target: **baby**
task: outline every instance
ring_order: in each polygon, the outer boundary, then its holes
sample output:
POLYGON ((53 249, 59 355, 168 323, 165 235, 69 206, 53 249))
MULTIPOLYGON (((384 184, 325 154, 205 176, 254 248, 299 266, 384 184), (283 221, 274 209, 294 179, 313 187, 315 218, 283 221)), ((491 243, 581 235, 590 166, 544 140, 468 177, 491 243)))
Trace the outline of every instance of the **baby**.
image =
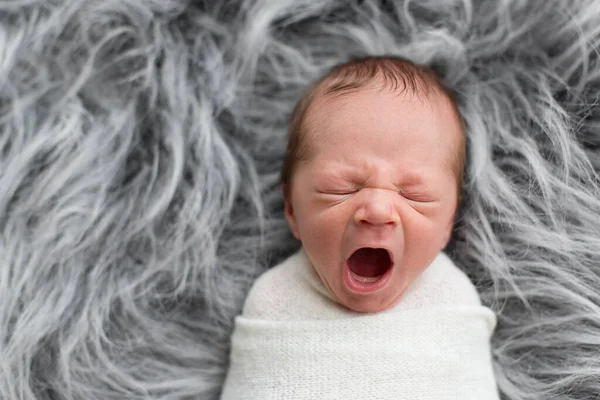
POLYGON ((337 66, 316 83, 299 102, 292 115, 287 152, 282 172, 285 215, 294 236, 303 243, 301 250, 257 279, 246 300, 242 315, 236 318, 228 373, 221 399, 499 399, 492 369, 489 340, 496 322, 493 312, 482 305, 473 284, 442 251, 449 240, 458 203, 465 157, 465 130, 452 94, 430 69, 396 57, 366 57, 337 66))

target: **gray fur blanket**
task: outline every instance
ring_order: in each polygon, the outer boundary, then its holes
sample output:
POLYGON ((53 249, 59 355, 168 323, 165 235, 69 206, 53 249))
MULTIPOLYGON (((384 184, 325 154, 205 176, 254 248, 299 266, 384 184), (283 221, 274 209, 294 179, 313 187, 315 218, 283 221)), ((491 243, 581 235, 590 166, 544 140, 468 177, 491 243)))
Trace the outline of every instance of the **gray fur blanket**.
POLYGON ((484 302, 499 314, 499 325, 493 340, 494 369, 504 399, 593 399, 600 391, 600 0, 227 0, 0 0, 0 400, 216 399, 227 367, 231 323, 255 277, 299 247, 287 231, 277 177, 286 141, 286 122, 293 105, 308 83, 329 67, 354 55, 391 53, 433 66, 456 92, 468 130, 468 164, 464 204, 448 252, 477 284, 484 302))

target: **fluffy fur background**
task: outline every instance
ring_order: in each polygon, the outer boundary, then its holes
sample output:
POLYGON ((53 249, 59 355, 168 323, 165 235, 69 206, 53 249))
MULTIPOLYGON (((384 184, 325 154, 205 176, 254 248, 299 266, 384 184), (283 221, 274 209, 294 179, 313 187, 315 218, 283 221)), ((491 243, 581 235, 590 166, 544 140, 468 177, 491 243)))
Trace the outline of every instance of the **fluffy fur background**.
POLYGON ((305 86, 330 66, 353 55, 393 53, 435 66, 458 95, 468 127, 469 158, 466 200, 449 253, 478 282, 484 301, 498 312, 500 324, 493 341, 496 376, 505 399, 593 399, 600 393, 600 110, 597 103, 600 89, 600 0, 424 0, 420 1, 298 0, 0 0, 0 399, 217 399, 227 365, 228 342, 233 320, 254 277, 296 248, 283 219, 278 173, 286 140, 286 118, 305 86))

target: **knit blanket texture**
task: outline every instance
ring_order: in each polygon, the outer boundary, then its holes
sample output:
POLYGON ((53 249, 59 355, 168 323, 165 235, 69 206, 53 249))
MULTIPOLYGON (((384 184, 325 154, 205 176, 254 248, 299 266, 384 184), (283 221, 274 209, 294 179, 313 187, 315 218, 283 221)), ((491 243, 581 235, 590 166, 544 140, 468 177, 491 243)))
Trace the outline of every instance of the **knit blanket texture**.
POLYGON ((393 54, 432 66, 455 92, 466 125, 468 152, 463 202, 447 253, 476 285, 483 303, 499 316, 492 344, 494 371, 503 400, 568 400, 597 398, 600 383, 600 0, 0 0, 0 400, 218 399, 227 368, 233 322, 255 278, 300 248, 285 224, 279 174, 286 142, 286 126, 292 107, 309 84, 333 65, 354 56, 393 54))
POLYGON ((440 253, 403 294, 400 303, 382 312, 365 314, 352 311, 338 303, 320 279, 305 251, 301 250, 261 276, 254 284, 247 297, 241 315, 236 318, 231 343, 230 362, 220 400, 274 400, 278 399, 301 400, 323 399, 338 400, 421 400, 425 399, 448 400, 499 400, 491 361, 490 338, 496 324, 496 317, 489 308, 482 306, 477 291, 466 275, 444 254, 440 253))

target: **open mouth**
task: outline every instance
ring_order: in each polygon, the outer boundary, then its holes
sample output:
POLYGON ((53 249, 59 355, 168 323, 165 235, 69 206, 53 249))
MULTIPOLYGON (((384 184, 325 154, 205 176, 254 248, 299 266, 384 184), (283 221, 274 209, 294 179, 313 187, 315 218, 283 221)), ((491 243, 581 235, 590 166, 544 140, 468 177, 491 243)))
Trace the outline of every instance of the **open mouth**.
POLYGON ((346 282, 351 290, 359 292, 371 292, 379 289, 386 283, 389 277, 393 264, 391 256, 387 249, 379 248, 369 248, 365 247, 357 250, 353 253, 347 261, 347 267, 346 282))

